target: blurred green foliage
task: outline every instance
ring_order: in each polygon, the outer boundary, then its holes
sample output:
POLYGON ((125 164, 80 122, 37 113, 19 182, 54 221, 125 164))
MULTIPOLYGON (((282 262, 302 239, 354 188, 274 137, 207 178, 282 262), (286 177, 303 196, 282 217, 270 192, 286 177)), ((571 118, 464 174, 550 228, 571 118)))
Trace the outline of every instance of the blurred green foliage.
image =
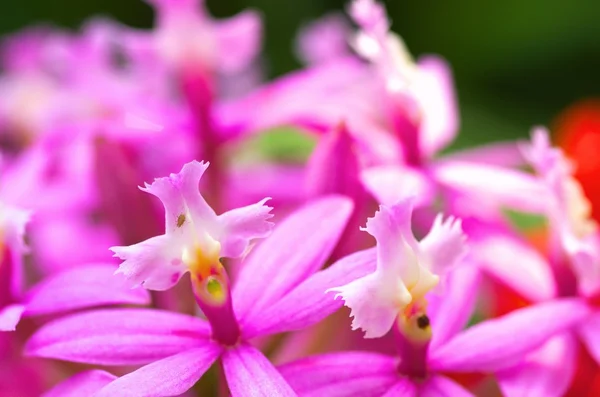
MULTIPOLYGON (((462 125, 459 146, 526 135, 532 124, 550 124, 557 113, 579 99, 600 95, 600 3, 596 0, 507 0, 500 2, 469 0, 427 1, 395 1, 386 2, 395 30, 402 35, 413 54, 438 53, 448 59, 453 66, 461 108, 462 125)), ((265 62, 270 76, 277 76, 301 66, 293 56, 293 40, 299 26, 327 12, 343 11, 346 2, 339 0, 207 0, 209 8, 217 17, 226 17, 249 7, 261 10, 265 21, 265 62)), ((152 23, 152 9, 140 0, 8 0, 0 3, 0 34, 10 33, 32 24, 43 23, 75 28, 88 17, 99 15, 110 16, 135 27, 150 27, 152 23)))

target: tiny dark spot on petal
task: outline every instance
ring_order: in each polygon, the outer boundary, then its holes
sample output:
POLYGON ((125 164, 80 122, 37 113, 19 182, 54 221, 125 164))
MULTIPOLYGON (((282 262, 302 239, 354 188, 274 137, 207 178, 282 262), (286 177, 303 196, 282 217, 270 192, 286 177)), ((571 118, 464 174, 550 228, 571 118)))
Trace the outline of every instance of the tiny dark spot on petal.
POLYGON ((177 219, 177 227, 181 227, 185 222, 186 218, 185 214, 180 214, 177 219))
POLYGON ((171 281, 174 283, 178 281, 179 277, 179 273, 173 273, 171 277, 171 281))

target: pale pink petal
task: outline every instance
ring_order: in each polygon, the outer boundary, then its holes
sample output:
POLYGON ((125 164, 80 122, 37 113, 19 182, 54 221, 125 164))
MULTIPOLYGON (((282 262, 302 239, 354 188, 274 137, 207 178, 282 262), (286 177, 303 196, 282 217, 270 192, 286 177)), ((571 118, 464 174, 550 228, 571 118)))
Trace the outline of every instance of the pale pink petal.
POLYGON ((114 275, 115 266, 110 264, 91 264, 67 270, 50 276, 29 290, 25 297, 27 316, 55 313, 96 306, 115 304, 133 304, 142 305, 150 303, 150 295, 145 289, 131 289, 122 276, 114 275))
POLYGON ((242 397, 251 396, 262 397, 279 396, 283 397, 288 396, 296 396, 296 394, 277 370, 260 351, 249 345, 243 344, 225 351, 222 356, 223 369, 226 377, 230 392, 232 397, 242 397))
POLYGON ((343 15, 336 13, 331 13, 302 27, 298 35, 296 43, 296 53, 300 60, 307 64, 316 64, 330 61, 349 54, 348 38, 350 35, 350 25, 347 19, 343 15))
POLYGON ((160 235, 131 246, 113 247, 110 248, 116 256, 124 261, 115 273, 117 275, 123 274, 132 287, 142 286, 147 289, 154 290, 167 290, 176 284, 184 273, 188 270, 181 258, 183 247, 182 242, 168 235, 160 235))
POLYGON ((70 397, 91 396, 109 383, 117 378, 116 376, 101 370, 89 370, 74 375, 57 385, 42 395, 42 397, 70 397))
POLYGON ((179 228, 178 224, 182 213, 185 217, 191 216, 195 222, 202 223, 202 227, 208 230, 213 230, 216 223, 217 217, 215 213, 212 209, 206 202, 199 191, 199 184, 201 179, 209 164, 205 162, 192 161, 192 162, 185 164, 180 172, 176 174, 172 173, 169 177, 156 178, 152 184, 147 184, 141 190, 152 194, 160 199, 164 206, 166 219, 165 223, 167 232, 171 232, 175 231, 179 228))
POLYGON ((10 256, 11 263, 11 267, 10 271, 11 277, 9 285, 10 287, 10 292, 13 297, 19 297, 22 291, 23 285, 23 280, 22 257, 28 250, 24 239, 26 224, 28 223, 31 216, 30 212, 11 206, 5 204, 0 201, 0 251, 3 255, 7 254, 4 249, 7 249, 10 256))
POLYGON ((455 138, 459 125, 458 111, 454 89, 452 73, 447 62, 439 57, 427 56, 419 59, 415 91, 422 108, 423 119, 419 134, 422 152, 429 157, 433 155, 445 147, 455 138))
POLYGON ((217 59, 219 71, 228 74, 235 73, 247 67, 256 58, 260 51, 262 35, 262 28, 261 17, 259 13, 251 10, 247 10, 226 20, 220 21, 214 25, 215 29, 218 52, 217 59))
POLYGON ((600 311, 596 310, 585 319, 587 320, 583 322, 577 327, 578 334, 589 353, 593 357, 596 362, 600 364, 600 311))
POLYGON ((252 239, 267 237, 272 231, 274 224, 267 220, 274 216, 269 212, 273 209, 263 204, 268 200, 268 197, 257 203, 249 206, 234 209, 223 214, 218 217, 219 226, 220 232, 213 237, 221 243, 221 256, 234 258, 239 257, 246 251, 252 239))
POLYGON ((87 312, 66 317, 50 322, 38 330, 28 341, 25 350, 28 355, 102 365, 131 365, 148 363, 189 349, 204 346, 209 342, 210 328, 207 322, 198 318, 165 311, 146 309, 108 309, 87 312))
POLYGON ((0 309, 0 331, 15 331, 16 327, 18 324, 25 310, 26 309, 24 305, 16 304, 12 304, 0 309))
POLYGON ((499 385, 504 395, 514 397, 534 397, 538 396, 551 397, 559 397, 564 396, 574 376, 577 363, 577 342, 570 332, 553 337, 541 347, 527 356, 525 360, 515 367, 500 372, 496 374, 499 385))
MULTIPOLYGON (((437 164, 434 170, 434 176, 437 181, 444 186, 460 193, 469 199, 464 206, 476 204, 494 209, 504 207, 529 212, 542 213, 546 207, 544 200, 538 200, 547 194, 546 188, 533 176, 523 172, 485 164, 456 161, 445 161, 437 164)), ((471 212, 477 213, 482 208, 471 208, 471 212)), ((468 211, 469 207, 462 210, 468 211)))
POLYGON ((448 274, 447 279, 443 286, 443 292, 439 294, 428 294, 428 315, 431 321, 432 337, 430 344, 430 349, 435 349, 445 343, 465 327, 473 312, 478 294, 478 288, 480 280, 480 272, 477 267, 470 263, 458 267, 448 274))
POLYGON ((94 397, 111 397, 115 396, 126 397, 150 396, 156 397, 180 395, 188 390, 199 380, 221 353, 221 347, 213 341, 204 346, 190 349, 154 362, 117 379, 99 391, 94 397))
POLYGON ((382 204, 391 205, 397 202, 406 196, 406 192, 412 192, 415 196, 415 206, 419 207, 431 204, 434 198, 435 189, 430 180, 421 172, 408 167, 395 165, 391 166, 382 166, 372 167, 361 172, 361 179, 368 191, 382 204))
POLYGON ((419 243, 419 257, 424 265, 438 275, 443 274, 459 263, 464 258, 467 253, 466 237, 462 230, 461 224, 461 220, 451 216, 443 220, 442 214, 438 214, 435 219, 430 231, 419 243))
POLYGON ((533 248, 517 238, 506 233, 491 233, 473 241, 471 245, 471 251, 473 259, 482 269, 502 281, 525 297, 534 302, 549 300, 556 295, 556 288, 553 275, 549 264, 546 259, 533 248), (506 260, 510 257, 516 260, 506 260))
POLYGON ((574 299, 564 299, 539 304, 513 312, 499 318, 485 321, 466 330, 435 350, 430 350, 429 363, 431 369, 442 371, 471 372, 484 372, 495 371, 513 366, 553 336, 559 333, 570 329, 589 315, 589 309, 584 302, 574 299))
POLYGON ((412 297, 405 284, 410 283, 416 283, 421 278, 416 255, 417 244, 411 229, 411 219, 413 203, 413 198, 409 197, 392 206, 382 205, 374 217, 368 219, 365 230, 377 239, 377 267, 376 271, 342 286, 329 289, 338 293, 335 298, 341 297, 351 310, 353 330, 360 328, 364 330, 366 339, 380 337, 388 332, 402 307, 411 302, 412 297))
POLYGON ((499 142, 490 143, 471 148, 455 151, 444 156, 442 161, 454 161, 480 163, 502 167, 520 167, 524 165, 525 161, 517 143, 513 141, 499 142))
POLYGON ((418 397, 474 397, 474 395, 452 380, 442 376, 436 375, 425 382, 419 389, 418 397))
POLYGON ((322 266, 333 250, 352 212, 352 201, 342 196, 329 196, 309 203, 293 213, 277 225, 272 235, 253 249, 243 265, 233 289, 233 304, 239 319, 243 319, 255 312, 259 312, 272 304, 322 266))
POLYGON ((242 325, 244 337, 249 338, 259 335, 270 334, 298 330, 317 323, 341 307, 343 302, 333 299, 333 292, 325 293, 326 290, 339 283, 349 282, 362 277, 374 271, 376 267, 376 254, 375 249, 369 249, 348 256, 341 259, 326 269, 314 274, 284 296, 277 302, 259 312, 254 312, 251 317, 246 318, 242 325))
POLYGON ((399 375, 397 371, 397 358, 376 353, 360 352, 345 352, 313 356, 286 364, 277 368, 296 393, 304 397, 329 396, 333 397, 356 396, 366 396, 379 397, 399 381, 399 375))

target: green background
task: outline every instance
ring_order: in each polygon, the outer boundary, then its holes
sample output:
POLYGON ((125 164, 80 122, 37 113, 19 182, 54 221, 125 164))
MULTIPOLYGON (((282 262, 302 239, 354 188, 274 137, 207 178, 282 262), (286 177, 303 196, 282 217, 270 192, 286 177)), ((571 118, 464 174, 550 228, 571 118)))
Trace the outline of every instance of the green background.
MULTIPOLYGON (((532 124, 549 124, 562 109, 578 100, 598 95, 600 90, 600 2, 592 0, 506 0, 500 1, 385 1, 393 24, 393 29, 402 35, 413 54, 438 53, 448 59, 453 67, 460 101, 462 123, 460 145, 525 136, 532 124)), ((269 75, 273 77, 299 67, 291 49, 295 33, 301 24, 328 12, 343 10, 345 2, 340 0, 208 0, 208 7, 215 16, 227 17, 249 7, 261 10, 265 21, 265 54, 269 75)), ((135 27, 151 27, 153 15, 151 8, 140 0, 5 0, 0 3, 0 34, 10 33, 29 25, 43 23, 75 28, 88 18, 97 15, 111 16, 135 27)))

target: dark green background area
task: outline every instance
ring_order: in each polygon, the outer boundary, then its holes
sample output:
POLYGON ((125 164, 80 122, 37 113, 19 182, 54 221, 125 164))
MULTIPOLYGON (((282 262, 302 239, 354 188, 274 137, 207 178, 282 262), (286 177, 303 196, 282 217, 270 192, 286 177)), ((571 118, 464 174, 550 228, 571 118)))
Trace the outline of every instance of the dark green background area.
MULTIPOLYGON (((600 3, 596 0, 525 0, 482 1, 476 0, 416 1, 386 1, 394 30, 403 36, 413 54, 438 53, 448 59, 453 66, 461 107, 462 126, 460 145, 471 144, 526 135, 531 124, 550 124, 557 113, 579 99, 600 95, 600 3)), ((270 76, 277 76, 300 66, 293 56, 292 45, 295 33, 300 25, 329 11, 343 11, 345 2, 340 0, 208 0, 208 7, 217 17, 227 17, 248 7, 261 10, 266 23, 265 58, 270 76)), ((0 4, 0 34, 11 33, 31 24, 44 23, 75 28, 88 18, 97 15, 111 16, 135 27, 150 27, 152 23, 152 9, 140 0, 2 0, 0 4)))

